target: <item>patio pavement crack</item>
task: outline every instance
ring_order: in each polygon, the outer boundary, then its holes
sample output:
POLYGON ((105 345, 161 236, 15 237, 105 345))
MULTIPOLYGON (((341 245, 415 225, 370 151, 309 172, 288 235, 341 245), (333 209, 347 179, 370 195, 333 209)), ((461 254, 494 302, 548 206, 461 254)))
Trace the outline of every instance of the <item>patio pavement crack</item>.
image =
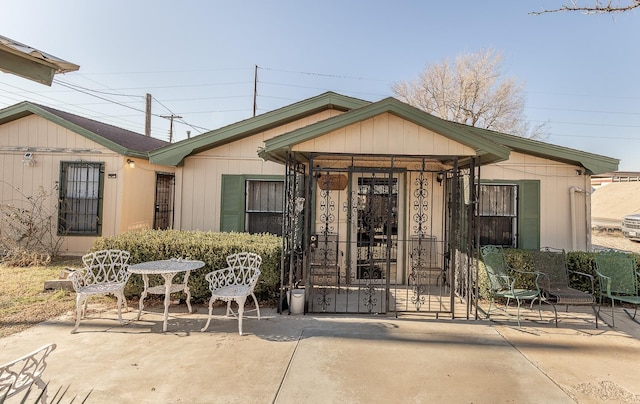
POLYGON ((280 394, 284 381, 289 373, 292 363, 299 346, 300 341, 302 338, 304 333, 304 329, 302 329, 296 341, 296 343, 289 360, 286 367, 285 371, 281 379, 276 392, 273 401, 272 399, 272 404, 276 403, 280 394))
POLYGON ((555 385, 569 397, 574 403, 579 403, 573 395, 569 391, 559 384, 551 377, 541 368, 535 363, 523 352, 507 338, 501 333, 499 329, 492 327, 505 342, 506 342, 514 349, 529 363, 533 366, 541 373, 550 381, 555 385))

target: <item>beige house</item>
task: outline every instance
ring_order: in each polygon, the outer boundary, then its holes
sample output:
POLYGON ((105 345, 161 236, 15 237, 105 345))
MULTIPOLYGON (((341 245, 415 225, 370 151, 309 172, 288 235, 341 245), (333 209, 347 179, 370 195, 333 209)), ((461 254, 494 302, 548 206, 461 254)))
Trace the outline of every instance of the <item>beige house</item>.
POLYGON ((590 175, 615 170, 619 160, 536 141, 445 121, 391 98, 372 103, 329 92, 151 152, 150 163, 176 167, 176 228, 282 233, 284 238, 283 287, 305 285, 308 311, 359 312, 418 311, 452 314, 454 293, 466 295, 465 286, 473 284, 473 273, 467 270, 476 242, 532 249, 549 246, 571 250, 590 249, 590 175))
MULTIPOLYGON (((271 232, 283 235, 282 291, 302 287, 307 312, 361 313, 416 312, 455 316, 454 296, 473 297, 476 271, 473 261, 478 245, 493 244, 530 249, 548 246, 570 250, 590 249, 590 175, 615 171, 619 160, 541 142, 446 121, 391 98, 370 102, 330 92, 170 145, 136 134, 116 138, 141 141, 137 146, 127 145, 46 108, 23 103, 0 112, 0 158, 5 183, 30 189, 62 179, 65 162, 81 161, 104 166, 104 199, 91 235, 69 235, 65 251, 84 251, 95 236, 154 226, 159 175, 175 176, 174 221, 165 227, 188 230, 271 232), (32 153, 37 163, 30 168, 22 161, 26 152, 32 153), (135 159, 135 170, 127 166, 127 159, 135 159)), ((11 189, 5 184, 0 189, 0 201, 10 197, 11 189)))
POLYGON ((26 207, 24 198, 36 195, 41 189, 52 196, 48 198, 48 207, 55 215, 57 234, 65 236, 60 253, 72 255, 82 255, 90 248, 96 237, 113 235, 132 229, 159 227, 172 227, 174 167, 152 165, 148 161, 148 152, 169 143, 55 109, 25 102, 0 110, 0 203, 26 207))

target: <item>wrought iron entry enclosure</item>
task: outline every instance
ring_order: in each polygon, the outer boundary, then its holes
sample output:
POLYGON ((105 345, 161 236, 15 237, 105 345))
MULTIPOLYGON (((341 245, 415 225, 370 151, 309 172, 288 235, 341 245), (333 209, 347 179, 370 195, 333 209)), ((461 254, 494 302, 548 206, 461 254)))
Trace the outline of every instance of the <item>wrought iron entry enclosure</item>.
POLYGON ((457 193, 453 191, 458 180, 457 157, 448 157, 449 164, 442 164, 443 157, 411 157, 321 154, 305 155, 307 161, 299 162, 291 154, 287 162, 283 271, 283 291, 296 286, 305 288, 305 311, 311 313, 365 313, 416 312, 454 315, 454 267, 456 243, 450 226, 457 223, 457 193))

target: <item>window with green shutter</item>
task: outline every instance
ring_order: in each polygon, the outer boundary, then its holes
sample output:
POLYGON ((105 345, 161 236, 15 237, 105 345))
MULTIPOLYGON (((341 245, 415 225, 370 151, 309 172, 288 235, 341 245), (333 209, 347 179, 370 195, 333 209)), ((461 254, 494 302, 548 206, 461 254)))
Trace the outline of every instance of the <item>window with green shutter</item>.
POLYGON ((478 228, 480 236, 480 245, 486 245, 490 244, 525 249, 538 249, 540 245, 540 183, 536 180, 519 180, 507 183, 493 182, 484 182, 479 186, 478 205, 478 228))
POLYGON ((222 175, 221 231, 235 231, 255 233, 269 233, 281 235, 282 231, 284 199, 284 181, 282 176, 247 175, 222 175))

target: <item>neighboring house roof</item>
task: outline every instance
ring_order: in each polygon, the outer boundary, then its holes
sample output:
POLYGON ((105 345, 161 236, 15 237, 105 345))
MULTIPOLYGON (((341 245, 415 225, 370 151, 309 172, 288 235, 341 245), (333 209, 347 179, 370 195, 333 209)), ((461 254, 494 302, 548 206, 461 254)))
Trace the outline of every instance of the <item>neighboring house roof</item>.
POLYGON ((48 85, 52 83, 54 74, 59 73, 64 73, 78 70, 80 66, 69 62, 24 44, 0 35, 0 70, 48 85))
POLYGON ((288 106, 247 119, 179 142, 164 148, 150 153, 150 162, 163 165, 176 166, 181 164, 184 158, 192 154, 201 152, 262 132, 329 109, 334 109, 342 111, 347 111, 370 104, 370 102, 342 95, 332 92, 327 92, 320 95, 292 104, 288 106))
POLYGON ((121 155, 148 159, 148 152, 170 144, 168 142, 107 124, 59 110, 26 101, 0 110, 0 125, 12 121, 31 115, 37 115, 83 136, 121 155))
POLYGON ((384 113, 390 113, 472 148, 476 150, 476 154, 482 164, 491 163, 508 159, 509 155, 509 149, 488 138, 473 133, 470 127, 458 125, 434 116, 400 101, 390 97, 377 102, 366 105, 332 118, 284 134, 265 141, 265 146, 258 154, 264 159, 283 162, 285 158, 285 152, 295 145, 352 124, 363 121, 384 113))

